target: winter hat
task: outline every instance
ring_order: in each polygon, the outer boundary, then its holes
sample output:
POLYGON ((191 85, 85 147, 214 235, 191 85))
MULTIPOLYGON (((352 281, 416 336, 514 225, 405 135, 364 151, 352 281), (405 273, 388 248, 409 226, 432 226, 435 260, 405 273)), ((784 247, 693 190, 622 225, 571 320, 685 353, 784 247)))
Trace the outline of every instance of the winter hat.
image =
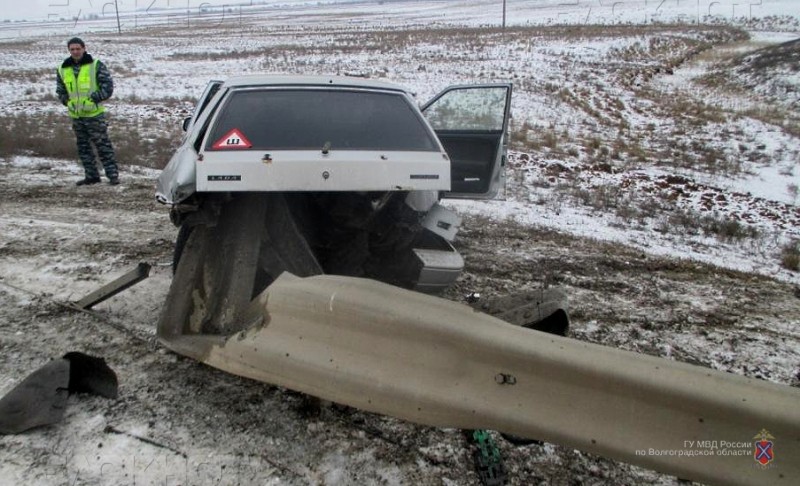
POLYGON ((85 48, 85 45, 81 38, 76 37, 72 37, 67 43, 67 46, 74 44, 79 44, 80 46, 85 48))

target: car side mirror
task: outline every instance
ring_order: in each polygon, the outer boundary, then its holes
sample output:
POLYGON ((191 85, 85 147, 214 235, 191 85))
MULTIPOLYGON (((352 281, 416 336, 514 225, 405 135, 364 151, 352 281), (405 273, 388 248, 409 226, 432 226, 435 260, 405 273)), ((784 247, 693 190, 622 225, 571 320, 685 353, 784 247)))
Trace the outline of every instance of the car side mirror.
POLYGON ((192 117, 187 117, 183 119, 182 128, 185 133, 187 131, 192 119, 192 117))

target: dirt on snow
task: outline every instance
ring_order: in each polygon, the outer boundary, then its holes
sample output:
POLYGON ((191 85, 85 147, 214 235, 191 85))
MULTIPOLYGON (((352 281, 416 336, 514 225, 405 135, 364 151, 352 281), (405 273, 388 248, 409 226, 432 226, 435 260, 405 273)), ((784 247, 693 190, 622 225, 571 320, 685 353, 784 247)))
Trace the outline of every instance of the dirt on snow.
MULTIPOLYGON (((73 186, 80 172, 73 163, 20 157, 0 162, 0 202, 4 237, 0 251, 0 393, 6 393, 30 372, 72 350, 103 357, 119 376, 120 392, 116 400, 80 395, 70 397, 63 423, 0 439, 5 483, 29 484, 479 484, 463 431, 425 427, 336 405, 310 412, 305 397, 292 391, 232 376, 167 351, 154 341, 155 324, 170 280, 172 243, 175 233, 165 209, 153 200, 154 171, 130 167, 120 185, 73 186), (69 310, 62 303, 76 300, 144 261, 154 265, 150 278, 98 306, 93 315, 69 310)), ((469 216, 456 244, 467 260, 466 272, 446 296, 456 301, 475 291, 486 297, 543 285, 560 285, 569 292, 574 338, 701 365, 800 387, 799 354, 800 289, 791 284, 687 261, 657 258, 620 246, 469 216)), ((553 444, 514 445, 495 434, 512 484, 673 484, 678 479, 553 444)))

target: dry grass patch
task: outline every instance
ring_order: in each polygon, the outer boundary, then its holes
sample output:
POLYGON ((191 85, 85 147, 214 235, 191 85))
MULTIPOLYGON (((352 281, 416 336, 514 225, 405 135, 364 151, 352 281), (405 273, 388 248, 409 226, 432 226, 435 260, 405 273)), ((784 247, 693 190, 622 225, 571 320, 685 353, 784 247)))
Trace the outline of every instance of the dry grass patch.
POLYGON ((4 71, 3 74, 6 78, 25 84, 32 84, 41 82, 43 80, 52 80, 53 88, 54 91, 55 88, 56 69, 55 68, 19 69, 13 69, 4 71))
POLYGON ((762 236, 760 231, 756 227, 745 224, 729 217, 711 214, 705 214, 690 210, 674 210, 670 214, 660 221, 656 229, 663 233, 674 233, 692 235, 697 235, 701 234, 714 237, 724 242, 741 241, 747 239, 756 239, 762 236))
POLYGON ((800 271, 800 239, 794 239, 782 247, 781 254, 781 263, 784 268, 794 271, 800 271))
POLYGON ((510 147, 515 150, 526 152, 541 152, 563 154, 567 153, 564 148, 562 151, 562 145, 569 140, 569 134, 554 127, 540 127, 534 126, 525 121, 518 130, 512 131, 510 147))
POLYGON ((6 116, 0 117, 0 156, 5 157, 25 154, 56 158, 76 158, 76 151, 75 136, 70 124, 63 115, 51 113, 41 113, 33 115, 21 113, 14 116, 6 116))
MULTIPOLYGON (((25 155, 60 159, 77 160, 77 151, 75 137, 70 121, 62 114, 40 113, 35 115, 24 114, 0 117, 0 157, 9 157, 17 155, 25 155)), ((179 144, 182 132, 175 124, 157 121, 130 121, 109 116, 109 134, 120 163, 155 168, 163 168, 179 144)))

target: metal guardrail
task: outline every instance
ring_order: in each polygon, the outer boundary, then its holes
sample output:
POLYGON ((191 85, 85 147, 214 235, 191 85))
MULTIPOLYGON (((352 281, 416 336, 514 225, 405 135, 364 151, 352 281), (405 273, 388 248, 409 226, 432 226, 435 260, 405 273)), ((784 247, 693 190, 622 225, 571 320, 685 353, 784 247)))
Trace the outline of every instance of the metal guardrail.
POLYGON ((166 313, 159 323, 159 338, 168 348, 228 372, 300 391, 323 399, 432 426, 495 430, 516 436, 544 440, 690 479, 713 484, 794 484, 800 473, 800 390, 794 388, 670 360, 629 352, 514 326, 464 305, 364 279, 325 275, 301 279, 285 273, 253 301, 243 318, 250 326, 230 336, 184 333, 185 326, 166 313))

